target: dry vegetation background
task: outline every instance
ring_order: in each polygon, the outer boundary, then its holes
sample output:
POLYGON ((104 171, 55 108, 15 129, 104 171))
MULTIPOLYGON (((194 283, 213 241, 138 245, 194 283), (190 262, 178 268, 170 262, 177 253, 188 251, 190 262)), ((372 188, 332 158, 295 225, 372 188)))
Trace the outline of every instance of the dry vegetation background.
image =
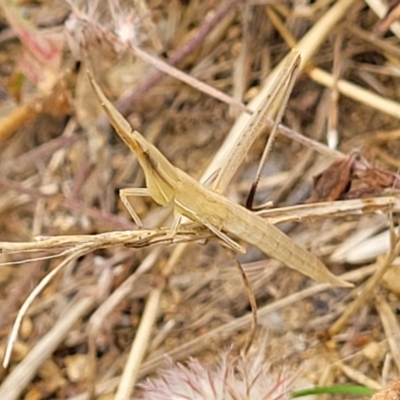
MULTIPOLYGON (((400 130, 399 41, 396 8, 385 20, 386 6, 377 0, 302 1, 152 0, 82 2, 1 0, 0 29, 0 238, 3 251, 0 268, 0 352, 1 358, 20 306, 45 275, 68 260, 26 311, 8 369, 0 369, 0 399, 85 399, 91 394, 100 399, 124 399, 145 396, 136 383, 161 376, 166 366, 195 356, 210 372, 193 362, 189 370, 177 369, 169 376, 170 388, 155 380, 163 395, 148 386, 147 399, 171 399, 185 389, 179 378, 205 391, 192 399, 213 399, 211 378, 242 395, 225 394, 226 399, 273 399, 297 387, 354 382, 377 390, 398 378, 400 367, 400 328, 398 322, 400 275, 396 267, 397 239, 394 233, 389 248, 389 221, 396 223, 400 203, 396 196, 400 130), (333 272, 356 284, 354 290, 333 288, 315 283, 249 247, 246 254, 239 257, 258 302, 259 326, 251 351, 242 364, 238 355, 249 334, 252 319, 246 291, 232 255, 216 241, 178 245, 161 245, 131 249, 123 245, 123 234, 113 233, 99 244, 96 234, 136 229, 118 197, 119 188, 144 186, 144 178, 134 156, 111 130, 87 80, 86 69, 90 68, 103 89, 136 129, 147 137, 178 167, 199 179, 224 141, 241 111, 173 77, 161 74, 141 53, 154 55, 176 66, 179 70, 246 104, 258 96, 266 79, 297 41, 304 61, 282 122, 322 145, 317 153, 312 141, 307 146, 279 134, 265 166, 256 201, 272 200, 277 208, 273 215, 287 234, 322 259, 333 272), (333 202, 294 209, 289 206, 304 204, 311 197, 312 179, 341 155, 326 147, 327 143, 348 155, 355 151, 383 174, 358 186, 351 199, 330 198, 333 202), (51 237, 49 249, 32 242, 38 237, 51 237), (212 367, 217 360, 233 364, 234 370, 212 367), (380 184, 382 177, 395 177, 388 185, 380 184), (245 381, 252 387, 248 398, 243 386, 245 381), (22 252, 30 246, 38 252, 22 252)), ((225 195, 243 205, 266 140, 264 134, 251 148, 225 195)), ((132 202, 149 230, 168 225, 168 212, 148 198, 135 198, 132 202)), ((397 399, 396 387, 381 398, 397 399)))

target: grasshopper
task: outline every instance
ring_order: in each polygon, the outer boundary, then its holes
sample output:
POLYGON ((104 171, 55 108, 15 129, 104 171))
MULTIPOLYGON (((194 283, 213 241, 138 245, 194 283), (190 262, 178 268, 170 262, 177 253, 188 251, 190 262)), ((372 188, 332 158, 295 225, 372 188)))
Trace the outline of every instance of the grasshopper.
MULTIPOLYGON (((243 248, 227 235, 232 235, 256 247, 267 255, 300 272, 319 282, 329 283, 336 286, 351 287, 352 285, 333 275, 319 259, 295 243, 280 230, 256 214, 226 198, 217 192, 207 188, 181 170, 172 165, 161 152, 138 132, 132 129, 130 125, 106 97, 88 70, 90 82, 105 112, 114 128, 120 137, 136 156, 144 172, 147 189, 124 189, 121 193, 121 199, 127 207, 136 223, 141 226, 140 220, 128 202, 126 197, 130 195, 150 195, 160 206, 168 206, 172 205, 176 214, 188 218, 205 226, 228 246, 237 252, 243 252, 243 248)), ((176 219, 170 233, 174 236, 180 219, 176 219)))

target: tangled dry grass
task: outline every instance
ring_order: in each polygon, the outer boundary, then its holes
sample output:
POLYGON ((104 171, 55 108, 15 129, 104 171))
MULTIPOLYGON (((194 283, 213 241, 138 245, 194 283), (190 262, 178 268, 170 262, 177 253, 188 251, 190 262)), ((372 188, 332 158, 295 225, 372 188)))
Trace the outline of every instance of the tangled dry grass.
MULTIPOLYGON (((0 45, 1 118, 0 129, 0 247, 3 253, 0 268, 0 355, 4 355, 14 321, 25 300, 44 278, 46 284, 25 311, 8 369, 0 369, 0 399, 169 398, 185 394, 187 398, 288 398, 292 390, 304 386, 356 383, 378 390, 398 378, 400 366, 398 311, 399 284, 397 215, 399 211, 398 186, 399 64, 397 6, 385 18, 386 6, 377 0, 348 0, 307 2, 142 0, 9 2, 1 0, 0 45), (127 187, 144 187, 143 175, 134 156, 114 135, 87 80, 87 68, 134 128, 160 149, 175 165, 197 179, 209 176, 212 183, 219 164, 230 155, 247 119, 246 108, 255 110, 265 96, 265 82, 279 70, 279 63, 295 46, 303 56, 299 75, 285 111, 279 135, 263 169, 256 201, 272 200, 275 207, 264 211, 264 216, 324 262, 334 274, 355 284, 353 291, 316 283, 264 256, 252 246, 239 258, 258 304, 258 330, 248 357, 240 356, 253 322, 248 297, 232 255, 200 225, 179 232, 182 244, 165 244, 165 231, 157 228, 170 226, 170 212, 144 196, 131 201, 146 227, 139 231, 118 198, 118 190, 127 187)), ((235 202, 244 203, 265 144, 267 127, 247 153, 224 194, 235 202)), ((390 399, 398 393, 394 384, 373 397, 390 399)))

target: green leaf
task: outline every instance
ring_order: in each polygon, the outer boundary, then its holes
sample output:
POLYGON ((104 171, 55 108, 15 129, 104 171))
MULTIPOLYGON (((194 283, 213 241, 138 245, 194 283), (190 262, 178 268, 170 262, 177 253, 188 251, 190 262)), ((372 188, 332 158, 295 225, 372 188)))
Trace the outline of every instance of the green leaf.
POLYGON ((325 394, 343 394, 363 396, 372 396, 376 391, 372 389, 363 386, 351 385, 332 385, 334 386, 312 388, 299 391, 292 393, 291 398, 296 398, 303 397, 308 395, 325 394))

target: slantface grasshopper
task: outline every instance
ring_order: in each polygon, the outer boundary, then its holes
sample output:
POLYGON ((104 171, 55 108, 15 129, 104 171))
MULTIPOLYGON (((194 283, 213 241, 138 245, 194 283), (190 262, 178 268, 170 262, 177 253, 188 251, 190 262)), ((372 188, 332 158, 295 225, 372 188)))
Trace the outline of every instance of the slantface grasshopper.
MULTIPOLYGON (((172 165, 157 148, 150 143, 138 132, 132 129, 129 124, 106 97, 89 72, 88 72, 91 83, 111 123, 120 137, 136 155, 145 175, 147 189, 125 190, 125 196, 130 194, 149 195, 159 204, 163 206, 172 205, 176 213, 204 225, 231 248, 237 251, 243 251, 241 246, 231 239, 227 234, 233 235, 246 242, 253 245, 269 256, 281 262, 287 266, 304 274, 319 282, 329 283, 336 286, 348 287, 352 285, 332 274, 319 259, 295 243, 280 230, 259 216, 245 208, 229 200, 215 191, 206 188, 181 170, 172 165)), ((138 218, 127 201, 122 198, 130 211, 136 223, 140 223, 138 218)), ((176 223, 172 229, 172 236, 176 228, 176 223)))

